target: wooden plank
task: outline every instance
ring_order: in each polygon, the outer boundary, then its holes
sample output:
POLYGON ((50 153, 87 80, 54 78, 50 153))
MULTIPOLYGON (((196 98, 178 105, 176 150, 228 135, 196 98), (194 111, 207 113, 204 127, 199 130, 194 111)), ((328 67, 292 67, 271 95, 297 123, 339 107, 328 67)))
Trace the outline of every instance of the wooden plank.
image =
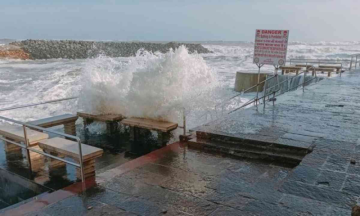
POLYGON ((289 66, 281 66, 280 69, 289 70, 301 70, 302 68, 303 67, 289 66))
POLYGON ((125 117, 123 115, 119 114, 93 114, 81 112, 77 112, 77 115, 80 117, 87 119, 91 119, 91 120, 104 122, 109 121, 120 121, 124 119, 125 117))
POLYGON ((335 68, 315 68, 312 70, 327 72, 333 72, 335 68))
MULTIPOLYGON (((5 126, 0 126, 0 135, 10 138, 16 141, 17 142, 25 142, 23 127, 21 126, 7 125, 5 126)), ((36 145, 38 141, 46 139, 49 137, 48 134, 37 131, 27 128, 27 135, 28 141, 30 145, 36 145)))
POLYGON ((62 125, 67 123, 74 122, 78 119, 78 116, 70 114, 64 114, 62 115, 57 116, 41 119, 37 120, 28 122, 27 123, 38 126, 46 128, 49 127, 57 126, 58 125, 62 125))
POLYGON ((319 65, 319 68, 329 68, 340 69, 343 67, 341 66, 335 66, 331 65, 333 66, 329 65, 319 65))
POLYGON ((142 128, 151 130, 155 130, 164 132, 168 132, 173 130, 177 128, 178 126, 178 124, 170 122, 153 120, 152 119, 136 118, 129 118, 121 121, 122 124, 134 127, 142 128))
MULTIPOLYGON (((78 143, 73 141, 57 137, 55 138, 54 138, 43 140, 38 143, 39 145, 42 149, 46 149, 46 151, 53 152, 65 155, 70 157, 74 159, 74 160, 78 160, 79 156, 78 147, 78 143)), ((89 160, 94 158, 99 157, 103 154, 103 150, 99 148, 91 146, 85 144, 81 144, 82 147, 83 161, 89 160)))
POLYGON ((307 67, 311 67, 314 65, 304 64, 297 64, 294 66, 299 67, 304 67, 309 68, 307 67))

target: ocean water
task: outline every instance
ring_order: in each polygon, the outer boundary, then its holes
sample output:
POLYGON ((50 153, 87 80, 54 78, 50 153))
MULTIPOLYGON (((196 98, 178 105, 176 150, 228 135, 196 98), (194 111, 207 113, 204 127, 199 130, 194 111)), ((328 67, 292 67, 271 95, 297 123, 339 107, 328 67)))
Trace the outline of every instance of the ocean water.
MULTIPOLYGON (((236 71, 248 71, 257 72, 257 67, 252 63, 253 43, 247 42, 200 42, 207 48, 213 52, 208 54, 189 54, 184 46, 165 54, 157 53, 149 53, 141 49, 136 56, 125 58, 111 58, 103 55, 93 59, 77 60, 58 59, 48 60, 12 60, 0 59, 0 108, 39 102, 74 96, 80 96, 78 100, 67 101, 33 107, 1 112, 0 115, 22 121, 27 121, 65 113, 75 113, 79 110, 84 110, 96 113, 119 113, 129 116, 139 116, 173 121, 181 123, 184 108, 188 119, 188 128, 194 127, 202 123, 196 117, 235 94, 233 87, 235 79, 236 71)), ((347 58, 351 55, 360 52, 360 42, 315 42, 311 43, 299 42, 291 42, 288 48, 288 58, 330 59, 347 58)), ((274 69, 272 66, 265 66, 260 70, 273 73, 274 69)), ((240 103, 246 102, 250 98, 245 95, 240 99, 240 103)))

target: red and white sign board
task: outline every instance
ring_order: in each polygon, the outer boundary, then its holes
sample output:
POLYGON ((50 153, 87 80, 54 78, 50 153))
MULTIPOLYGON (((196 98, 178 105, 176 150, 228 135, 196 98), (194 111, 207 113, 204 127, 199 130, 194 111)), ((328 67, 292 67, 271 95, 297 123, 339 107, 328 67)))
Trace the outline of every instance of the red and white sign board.
POLYGON ((285 65, 286 59, 288 42, 289 32, 288 30, 256 30, 254 53, 253 63, 258 64, 281 65, 279 66, 285 65))

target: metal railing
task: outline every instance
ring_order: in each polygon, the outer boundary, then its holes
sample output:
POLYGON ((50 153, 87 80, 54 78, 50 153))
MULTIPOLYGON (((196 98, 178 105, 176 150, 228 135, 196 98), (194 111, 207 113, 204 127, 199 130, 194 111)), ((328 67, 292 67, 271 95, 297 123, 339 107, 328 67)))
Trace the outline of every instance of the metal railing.
MULTIPOLYGON (((289 79, 283 80, 285 81, 279 82, 275 85, 269 88, 271 89, 273 88, 276 90, 268 91, 271 93, 267 94, 266 93, 267 90, 265 85, 264 93, 263 96, 259 98, 255 98, 247 103, 229 112, 228 114, 232 113, 253 103, 257 104, 257 101, 259 101, 263 100, 264 107, 265 109, 266 101, 266 97, 268 97, 268 101, 270 101, 270 100, 269 96, 273 95, 273 98, 280 95, 298 88, 300 86, 304 87, 303 88, 303 92, 304 92, 306 84, 312 81, 313 80, 318 78, 315 72, 315 77, 306 81, 306 74, 310 71, 308 70, 314 69, 311 67, 307 70, 303 71, 292 77, 290 79, 293 79, 302 75, 303 74, 304 75, 303 82, 296 86, 291 88, 288 88, 284 91, 282 91, 281 87, 280 87, 282 83, 289 82, 289 79), (275 94, 279 92, 281 93, 277 95, 275 94), (274 88, 279 88, 277 89, 274 88)), ((274 104, 274 100, 272 100, 273 102, 274 104)))
POLYGON ((306 80, 306 74, 310 72, 315 69, 312 67, 310 67, 306 70, 302 71, 289 79, 279 82, 273 86, 268 89, 266 83, 273 79, 278 78, 278 73, 253 86, 246 89, 240 93, 235 95, 220 103, 215 105, 214 109, 210 110, 206 110, 204 114, 200 116, 197 120, 199 120, 205 117, 206 124, 210 115, 211 121, 215 120, 219 117, 218 114, 217 108, 221 106, 221 115, 224 115, 224 108, 226 104, 229 104, 229 101, 241 96, 245 93, 265 83, 264 86, 263 95, 260 97, 258 97, 258 93, 256 96, 240 106, 232 110, 228 110, 225 114, 229 114, 246 107, 252 104, 259 105, 262 100, 265 108, 266 101, 269 101, 272 99, 270 97, 272 94, 273 98, 280 95, 298 88, 299 86, 303 86, 303 91, 304 91, 306 84, 314 80, 318 79, 316 71, 314 74, 314 78, 306 80), (302 75, 304 75, 303 82, 296 86, 291 88, 288 87, 285 91, 281 87, 283 83, 290 81, 302 75), (213 118, 213 112, 215 112, 215 118, 213 118), (266 100, 266 96, 268 99, 266 100), (281 94, 276 94, 279 93, 281 94))
POLYGON ((337 64, 341 65, 342 68, 345 68, 345 64, 347 66, 348 64, 348 70, 352 70, 354 65, 355 69, 357 69, 357 67, 360 67, 360 54, 353 54, 347 59, 298 59, 292 58, 294 59, 289 59, 289 61, 287 61, 290 65, 295 64, 301 64, 299 63, 306 64, 319 64, 317 65, 324 64, 337 64))
MULTIPOLYGON (((352 55, 351 58, 349 70, 353 69, 352 68, 353 63, 355 63, 355 69, 357 69, 358 58, 359 60, 360 58, 360 54, 354 54, 356 55, 352 55)), ((360 60, 359 62, 359 68, 360 66, 360 60)))
POLYGON ((1 111, 5 111, 12 110, 22 108, 31 107, 45 104, 54 103, 68 100, 77 99, 79 98, 77 97, 69 97, 67 98, 57 99, 43 102, 28 104, 24 105, 14 106, 6 108, 4 108, 0 109, 0 113, 1 111))
MULTIPOLYGON (((308 65, 313 64, 322 65, 320 64, 325 64, 330 65, 328 64, 335 65, 340 65, 342 69, 344 66, 345 65, 351 65, 351 60, 349 59, 291 59, 287 62, 291 65, 298 64, 306 64, 308 65)), ((350 66, 349 69, 350 71, 350 66)))
MULTIPOLYGON (((212 111, 215 111, 215 115, 217 119, 219 116, 219 112, 221 113, 221 116, 224 115, 224 110, 225 106, 230 104, 232 100, 239 98, 241 100, 240 96, 241 96, 246 93, 269 81, 277 77, 277 73, 276 75, 269 77, 264 80, 253 86, 243 90, 242 92, 235 95, 231 97, 220 103, 216 104, 212 110, 206 110, 205 113, 198 117, 196 118, 199 120, 205 117, 207 122, 207 116, 211 116, 211 120, 213 120, 212 116, 212 111), (221 110, 218 111, 218 108, 219 109, 221 110)), ((249 100, 253 101, 253 99, 251 99, 249 100)), ((256 98, 256 97, 257 96, 253 97, 256 98)), ((252 103, 254 102, 250 102, 252 103)))
MULTIPOLYGON (((31 170, 31 162, 30 151, 40 154, 46 157, 52 158, 74 166, 79 168, 82 182, 86 181, 85 180, 83 166, 82 148, 81 144, 81 140, 79 137, 63 133, 49 129, 30 124, 4 117, 0 115, 0 120, 1 120, 22 126, 24 135, 24 144, 18 143, 12 140, 7 139, 3 136, 0 136, 0 139, 5 142, 13 144, 27 150, 26 151, 29 166, 31 170), (28 136, 27 129, 33 129, 45 132, 54 134, 77 141, 78 145, 79 163, 77 163, 63 159, 63 158, 52 155, 31 147, 29 141, 28 136)), ((78 97, 72 97, 70 98, 66 98, 48 101, 44 102, 12 107, 0 109, 0 111, 3 111, 16 109, 35 106, 45 104, 57 102, 68 100, 76 99, 78 97)))

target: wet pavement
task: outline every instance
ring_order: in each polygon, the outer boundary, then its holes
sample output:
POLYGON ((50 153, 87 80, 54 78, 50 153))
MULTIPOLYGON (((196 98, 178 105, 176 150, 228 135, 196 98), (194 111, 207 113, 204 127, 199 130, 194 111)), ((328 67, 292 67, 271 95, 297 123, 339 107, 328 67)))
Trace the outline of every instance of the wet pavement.
POLYGON ((193 149, 188 149, 185 144, 175 143, 123 164, 101 172, 96 177, 97 184, 84 192, 73 192, 64 196, 55 196, 57 200, 48 201, 46 196, 20 209, 16 208, 4 213, 7 215, 14 215, 26 212, 30 215, 46 216, 51 215, 212 215, 350 215, 352 206, 359 202, 360 190, 360 143, 359 139, 360 101, 360 70, 343 74, 342 78, 338 77, 324 80, 315 85, 306 87, 305 93, 300 90, 278 97, 275 106, 268 104, 265 110, 253 108, 233 113, 227 118, 218 120, 209 125, 197 129, 208 132, 226 134, 230 136, 252 138, 297 147, 305 147, 312 146, 312 152, 306 155, 298 166, 290 167, 263 161, 233 159, 222 155, 212 154, 193 149))
MULTIPOLYGON (((76 183, 78 181, 76 177, 76 168, 68 163, 64 168, 50 169, 46 159, 37 166, 30 170, 25 150, 12 152, 6 152, 4 148, 4 143, 1 139, 0 144, 0 215, 7 210, 28 202, 45 192, 51 193, 55 191, 76 183)), ((151 133, 141 135, 136 143, 130 142, 129 137, 129 131, 127 127, 117 133, 110 134, 106 133, 96 134, 88 132, 84 133, 83 125, 77 125, 77 134, 86 144, 102 148, 104 151, 103 157, 97 159, 95 165, 97 174, 101 173, 125 163, 159 148, 156 140, 151 133)), ((63 128, 56 128, 55 130, 62 132, 63 128)), ((66 156, 66 160, 72 161, 74 160, 66 156)), ((52 133, 49 137, 54 137, 52 133)))

